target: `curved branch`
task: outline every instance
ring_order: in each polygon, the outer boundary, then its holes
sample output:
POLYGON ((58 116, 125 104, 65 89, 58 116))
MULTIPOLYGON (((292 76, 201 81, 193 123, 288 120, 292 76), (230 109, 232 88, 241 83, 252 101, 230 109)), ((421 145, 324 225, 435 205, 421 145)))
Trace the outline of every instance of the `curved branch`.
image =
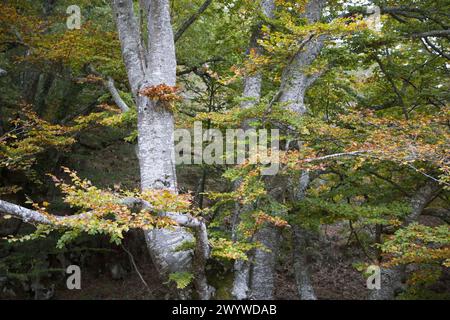
MULTIPOLYGON (((20 219, 28 223, 34 223, 50 225, 54 224, 54 222, 43 214, 35 210, 29 209, 0 199, 0 214, 8 214, 20 219)), ((203 222, 196 218, 188 214, 175 213, 171 212, 165 212, 160 214, 161 217, 167 217, 171 219, 181 226, 196 229, 202 228, 203 222)), ((149 202, 136 198, 125 198, 120 201, 120 203, 130 208, 151 210, 153 208, 149 202)), ((87 212, 68 216, 51 216, 59 221, 66 221, 83 218, 88 218, 91 214, 91 212, 87 212)))
MULTIPOLYGON (((210 247, 206 225, 203 221, 188 214, 172 213, 161 213, 160 216, 168 217, 176 222, 180 226, 192 228, 196 236, 196 247, 194 251, 193 270, 195 274, 194 284, 198 291, 201 299, 205 300, 209 300, 215 292, 214 288, 208 285, 204 269, 207 260, 210 256, 210 247)), ((38 211, 33 210, 1 200, 0 201, 0 214, 9 214, 22 220, 28 223, 33 223, 49 225, 56 224, 38 211)), ((144 209, 151 210, 152 206, 149 202, 135 198, 124 198, 120 203, 134 209, 144 209)), ((68 221, 72 219, 83 218, 89 217, 90 212, 69 216, 52 216, 59 221, 68 221)))

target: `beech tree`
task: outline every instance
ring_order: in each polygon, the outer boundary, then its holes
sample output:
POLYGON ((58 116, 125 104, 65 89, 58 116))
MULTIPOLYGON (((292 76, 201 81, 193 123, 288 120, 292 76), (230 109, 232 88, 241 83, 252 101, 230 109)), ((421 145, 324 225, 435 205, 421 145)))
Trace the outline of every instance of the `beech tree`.
POLYGON ((303 300, 322 299, 317 270, 317 256, 322 256, 324 228, 331 226, 339 230, 340 241, 359 254, 358 263, 350 262, 347 269, 360 272, 360 282, 365 285, 368 267, 376 264, 381 269, 381 289, 364 291, 368 299, 428 298, 430 284, 438 281, 449 265, 448 193, 450 184, 448 91, 445 84, 448 76, 448 4, 444 1, 393 1, 261 0, 212 1, 112 0, 107 5, 102 1, 83 4, 83 27, 79 30, 66 30, 60 18, 65 9, 66 2, 43 1, 44 5, 15 1, 0 5, 3 15, 0 25, 0 176, 0 214, 2 223, 13 217, 35 226, 32 231, 19 228, 0 240, 11 245, 50 237, 55 230, 58 250, 82 234, 107 236, 118 246, 133 228, 144 232, 145 245, 162 282, 173 284, 177 298, 277 299, 281 266, 289 270, 285 276, 295 283, 297 297, 303 300), (279 173, 264 176, 264 164, 247 162, 235 165, 196 164, 189 168, 176 165, 175 128, 192 129, 196 120, 211 129, 276 129, 280 130, 279 173), (95 131, 93 141, 101 141, 98 131, 110 136, 108 142, 86 148, 101 151, 118 140, 132 146, 126 161, 116 161, 114 170, 130 170, 135 156, 139 173, 131 187, 114 180, 114 187, 96 185, 72 168, 76 146, 86 145, 84 133, 95 131), (190 191, 179 188, 188 179, 190 191), (424 222, 424 217, 436 219, 432 224, 424 222))

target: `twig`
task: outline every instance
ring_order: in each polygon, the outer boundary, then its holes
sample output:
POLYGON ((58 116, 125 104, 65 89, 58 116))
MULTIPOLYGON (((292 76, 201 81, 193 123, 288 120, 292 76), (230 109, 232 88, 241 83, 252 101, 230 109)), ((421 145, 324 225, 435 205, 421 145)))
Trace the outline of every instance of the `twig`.
POLYGON ((359 238, 359 237, 356 231, 354 230, 353 225, 351 220, 349 220, 349 225, 351 232, 349 239, 350 240, 352 234, 354 235, 357 242, 361 248, 365 256, 372 262, 376 261, 368 254, 368 253, 365 248, 365 247, 359 238))
POLYGON ((174 41, 176 42, 184 33, 198 18, 209 6, 212 2, 212 0, 206 0, 196 12, 183 23, 179 30, 178 29, 174 36, 174 41))
POLYGON ((133 256, 129 250, 128 251, 122 243, 121 245, 122 249, 127 253, 130 259, 130 261, 139 277, 151 295, 153 296, 152 292, 146 281, 145 281, 136 264, 133 256))
POLYGON ((440 184, 444 184, 445 185, 450 186, 450 184, 440 180, 430 175, 423 172, 417 168, 410 164, 408 164, 408 166, 417 172, 434 181, 440 184))

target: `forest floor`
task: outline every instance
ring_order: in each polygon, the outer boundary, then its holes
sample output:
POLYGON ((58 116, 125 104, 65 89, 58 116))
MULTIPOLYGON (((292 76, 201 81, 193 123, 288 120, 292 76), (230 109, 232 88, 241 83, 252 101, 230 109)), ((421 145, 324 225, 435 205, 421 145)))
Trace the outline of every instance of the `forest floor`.
MULTIPOLYGON (((166 285, 160 280, 154 267, 144 253, 135 257, 138 269, 149 288, 144 284, 131 263, 126 261, 126 255, 121 254, 120 259, 124 272, 117 277, 112 275, 108 266, 103 272, 89 268, 83 273, 82 290, 67 290, 64 285, 57 286, 54 299, 166 299, 170 297, 166 285)), ((361 252, 354 247, 346 246, 345 239, 341 235, 339 226, 329 226, 320 241, 321 255, 313 258, 311 274, 314 288, 319 299, 333 300, 352 299, 365 299, 367 292, 363 276, 351 265, 355 262, 362 261, 361 252)), ((297 291, 290 254, 285 254, 277 269, 275 298, 283 300, 294 300, 298 299, 297 291)), ((102 262, 111 267, 113 259, 117 260, 117 255, 106 257, 112 261, 102 262)))

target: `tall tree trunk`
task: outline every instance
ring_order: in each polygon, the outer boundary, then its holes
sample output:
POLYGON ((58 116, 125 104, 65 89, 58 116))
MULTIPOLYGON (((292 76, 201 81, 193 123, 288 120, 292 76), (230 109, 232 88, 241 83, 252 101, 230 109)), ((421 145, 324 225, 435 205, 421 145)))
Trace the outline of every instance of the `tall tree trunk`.
POLYGON ((312 236, 310 230, 303 229, 298 226, 294 226, 292 232, 293 241, 292 242, 293 248, 294 270, 295 278, 297 286, 298 293, 301 300, 315 300, 317 299, 310 279, 310 275, 308 257, 308 249, 312 236))
MULTIPOLYGON (((235 299, 239 300, 248 299, 250 291, 250 276, 251 266, 249 261, 237 260, 234 265, 234 279, 232 293, 235 299)), ((259 72, 247 74, 244 79, 243 99, 249 99, 241 102, 241 108, 250 108, 256 105, 260 101, 262 82, 262 74, 259 72)), ((257 265, 264 261, 264 253, 256 249, 252 277, 256 278, 252 283, 252 289, 260 292, 258 285, 264 282, 259 277, 259 272, 268 272, 262 275, 269 278, 269 283, 273 285, 273 279, 271 270, 265 266, 257 265)), ((260 24, 254 27, 255 29, 252 34, 248 51, 248 56, 252 53, 259 55, 262 53, 262 49, 257 43, 260 36, 261 28, 260 24)), ((242 206, 238 203, 236 203, 233 215, 232 236, 234 242, 238 239, 237 230, 240 220, 240 216, 248 207, 242 206)), ((273 13, 275 8, 275 4, 273 0, 260 0, 261 11, 266 17, 273 18, 273 13)), ((262 240, 272 246, 269 238, 273 238, 275 235, 269 235, 270 232, 267 233, 268 238, 262 240)), ((243 129, 249 129, 248 120, 242 125, 243 129)), ((234 190, 240 186, 240 180, 235 183, 234 190)), ((258 236, 265 238, 264 232, 258 236)), ((266 287, 263 291, 269 291, 266 287)))
MULTIPOLYGON (((308 256, 309 254, 308 249, 312 241, 313 236, 312 231, 297 225, 294 225, 292 229, 292 241, 293 251, 294 271, 299 297, 302 300, 317 300, 310 278, 309 261, 308 256)), ((299 179, 291 181, 293 200, 296 202, 301 201, 305 198, 305 194, 310 182, 310 176, 308 172, 302 172, 299 179)))
MULTIPOLYGON (((175 47, 170 17, 169 0, 150 0, 142 1, 143 10, 147 10, 148 48, 144 48, 140 31, 133 9, 133 0, 113 0, 113 6, 116 16, 118 33, 121 42, 123 59, 126 66, 129 82, 137 104, 138 112, 138 152, 142 190, 151 189, 167 189, 173 192, 177 192, 177 183, 175 163, 175 155, 173 135, 174 131, 174 118, 172 113, 164 104, 139 94, 142 89, 163 84, 174 87, 176 83, 176 64, 175 47)), ((181 226, 174 229, 163 229, 147 231, 145 237, 150 254, 160 274, 165 278, 172 272, 192 272, 192 250, 182 251, 175 250, 184 242, 193 240, 193 235, 181 226)), ((181 293, 181 297, 186 298, 185 294, 181 293)))
POLYGON ((250 284, 251 298, 258 300, 270 300, 274 299, 275 269, 279 250, 280 238, 280 229, 272 225, 271 225, 260 228, 256 235, 256 240, 260 242, 265 247, 264 250, 260 249, 255 250, 253 266, 251 273, 250 284))
MULTIPOLYGON (((404 287, 402 282, 404 277, 405 270, 404 266, 399 266, 389 269, 385 268, 381 268, 381 288, 378 290, 371 290, 369 294, 369 300, 393 300, 398 292, 404 287)), ((411 212, 406 218, 403 227, 405 227, 414 222, 415 222, 422 213, 426 207, 438 194, 442 188, 439 184, 434 181, 429 180, 422 187, 418 189, 415 195, 411 198, 410 203, 412 208, 411 212)))
MULTIPOLYGON (((281 102, 287 103, 287 108, 301 115, 305 114, 307 110, 304 101, 306 92, 311 85, 317 80, 321 73, 311 74, 306 73, 305 69, 315 61, 323 48, 326 37, 322 35, 313 35, 301 41, 299 50, 292 58, 290 62, 283 71, 280 89, 281 94, 279 100, 281 102)), ((307 255, 307 245, 310 240, 311 232, 296 225, 292 230, 293 242, 294 272, 300 299, 311 300, 315 300, 316 298, 310 279, 307 255)), ((288 181, 291 188, 291 197, 294 202, 302 201, 310 181, 309 173, 303 171, 297 181, 288 181)), ((304 16, 310 24, 316 22, 321 18, 323 9, 327 0, 310 0, 306 5, 304 16)), ((296 147, 301 148, 302 142, 298 141, 296 147)))
MULTIPOLYGON (((235 297, 245 297, 246 290, 245 281, 250 281, 250 297, 260 299, 273 299, 276 257, 278 252, 280 238, 278 232, 272 228, 263 228, 257 232, 256 239, 260 241, 267 247, 272 250, 268 251, 256 249, 253 264, 251 270, 242 262, 237 262, 235 266, 236 276, 233 291, 235 297), (246 275, 250 270, 250 276, 246 275)), ((325 40, 325 36, 311 36, 302 42, 299 49, 283 71, 280 89, 279 101, 287 103, 287 107, 302 116, 306 111, 304 103, 304 98, 306 91, 321 74, 310 75, 305 72, 305 68, 311 65, 320 53, 325 40)), ((306 5, 304 16, 311 24, 320 19, 326 0, 310 0, 306 5)), ((261 76, 257 74, 245 79, 244 86, 244 97, 260 97, 261 76)), ((309 273, 305 270, 297 270, 298 275, 304 275, 298 278, 299 292, 312 292, 312 287, 305 288, 304 284, 309 284, 309 279, 304 279, 309 273)), ((263 0, 262 4, 266 14, 273 15, 274 2, 263 0)), ((297 268, 303 268, 306 261, 298 251, 294 256, 303 259, 296 262, 297 268)), ((297 239, 301 239, 301 235, 297 233, 297 239)), ((248 102, 243 107, 251 106, 248 102)), ((314 297, 313 293, 307 297, 314 297)), ((257 39, 254 35, 253 39, 257 39)))

